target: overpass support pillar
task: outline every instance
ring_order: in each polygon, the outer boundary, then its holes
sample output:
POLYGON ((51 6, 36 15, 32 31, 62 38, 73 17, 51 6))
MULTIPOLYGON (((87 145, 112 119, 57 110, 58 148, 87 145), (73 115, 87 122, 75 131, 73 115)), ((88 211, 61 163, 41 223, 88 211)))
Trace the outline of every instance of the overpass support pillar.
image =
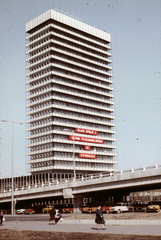
POLYGON ((83 201, 83 196, 81 195, 77 195, 79 196, 74 196, 73 201, 73 213, 77 214, 81 214, 81 210, 83 201))
POLYGON ((83 197, 85 196, 81 195, 73 195, 72 193, 72 189, 70 188, 65 188, 67 189, 63 189, 63 197, 66 199, 72 198, 73 200, 73 213, 80 214, 81 214, 81 210, 83 201, 83 197))

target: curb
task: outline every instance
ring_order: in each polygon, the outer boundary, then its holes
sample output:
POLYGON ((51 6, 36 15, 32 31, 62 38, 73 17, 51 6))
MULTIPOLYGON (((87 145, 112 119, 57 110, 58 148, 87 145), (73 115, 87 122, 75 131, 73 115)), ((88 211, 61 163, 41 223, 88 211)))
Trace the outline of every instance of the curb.
MULTIPOLYGON (((145 225, 143 226, 148 225, 160 225, 161 227, 161 220, 105 220, 106 225, 145 225)), ((93 220, 87 220, 79 219, 81 220, 75 219, 77 220, 62 220, 64 221, 57 223, 60 224, 74 224, 72 225, 77 224, 95 224, 95 221, 93 220)))

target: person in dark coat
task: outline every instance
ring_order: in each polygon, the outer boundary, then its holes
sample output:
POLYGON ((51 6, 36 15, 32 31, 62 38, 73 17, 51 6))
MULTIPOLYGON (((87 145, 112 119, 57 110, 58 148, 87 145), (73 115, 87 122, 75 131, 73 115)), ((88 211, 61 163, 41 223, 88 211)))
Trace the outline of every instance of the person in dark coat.
POLYGON ((4 211, 0 210, 0 215, 1 227, 3 223, 3 216, 4 218, 3 212, 4 211))
POLYGON ((101 224, 103 228, 103 230, 107 229, 105 227, 105 223, 103 215, 101 210, 101 206, 99 206, 96 211, 96 217, 95 222, 97 225, 97 230, 99 230, 99 224, 101 224))
POLYGON ((50 212, 50 220, 51 224, 55 225, 55 213, 56 215, 55 207, 53 205, 52 208, 50 212))

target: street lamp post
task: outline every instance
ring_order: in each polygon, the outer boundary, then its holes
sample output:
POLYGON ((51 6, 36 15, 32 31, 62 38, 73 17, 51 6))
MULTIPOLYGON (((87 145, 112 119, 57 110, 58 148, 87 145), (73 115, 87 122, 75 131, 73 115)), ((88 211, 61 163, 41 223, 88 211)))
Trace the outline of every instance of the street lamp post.
POLYGON ((74 179, 76 179, 76 175, 75 166, 75 151, 74 138, 74 132, 76 131, 72 130, 64 129, 64 131, 72 131, 73 133, 73 158, 74 172, 74 179))
POLYGON ((14 167, 14 161, 13 154, 14 156, 13 145, 14 140, 13 133, 13 127, 14 123, 20 124, 24 124, 20 122, 15 122, 6 120, 2 120, 2 122, 7 122, 12 123, 12 157, 11 172, 12 184, 11 199, 11 214, 14 215, 14 184, 13 177, 14 173, 13 175, 14 169, 13 169, 14 167))
POLYGON ((73 132, 73 157, 74 171, 74 179, 76 179, 75 165, 75 151, 74 138, 74 129, 73 132))

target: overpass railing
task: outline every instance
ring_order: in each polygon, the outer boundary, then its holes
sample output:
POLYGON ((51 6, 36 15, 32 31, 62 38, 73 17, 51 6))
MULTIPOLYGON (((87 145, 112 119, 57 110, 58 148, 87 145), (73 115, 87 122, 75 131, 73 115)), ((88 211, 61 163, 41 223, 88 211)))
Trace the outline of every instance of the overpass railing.
MULTIPOLYGON (((133 168, 128 170, 121 170, 114 172, 108 173, 110 172, 105 172, 94 174, 90 174, 87 176, 83 176, 83 174, 81 178, 78 178, 74 179, 74 178, 58 180, 54 179, 51 181, 38 183, 30 184, 26 186, 22 186, 14 187, 14 191, 21 191, 29 189, 35 189, 45 187, 51 187, 55 185, 62 184, 64 184, 74 182, 87 181, 87 180, 103 178, 108 177, 130 173, 145 171, 147 171, 161 168, 161 165, 151 165, 153 166, 143 167, 142 167, 134 169, 133 168)), ((6 193, 11 192, 11 187, 0 188, 0 194, 2 194, 6 193)))

